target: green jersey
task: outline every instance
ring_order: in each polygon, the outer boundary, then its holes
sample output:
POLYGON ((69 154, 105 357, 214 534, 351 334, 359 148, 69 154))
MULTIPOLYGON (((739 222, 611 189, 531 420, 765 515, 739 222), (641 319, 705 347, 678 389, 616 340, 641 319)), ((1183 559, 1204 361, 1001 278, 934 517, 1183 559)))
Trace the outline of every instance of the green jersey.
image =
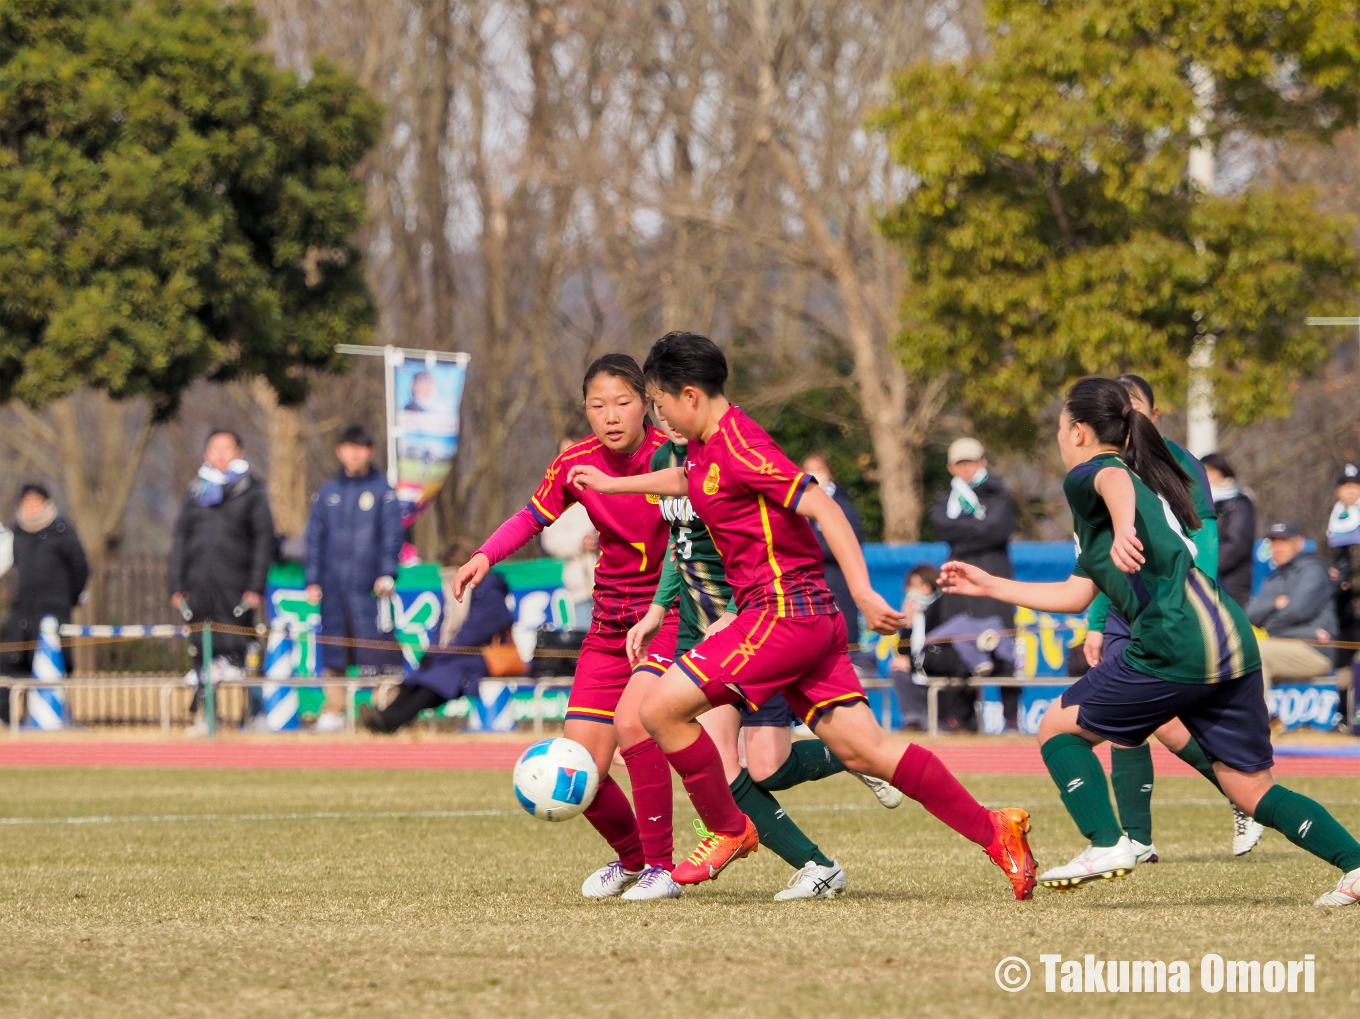
POLYGON ((1166 500, 1150 490, 1116 453, 1103 453, 1069 471, 1063 487, 1074 517, 1078 555, 1075 575, 1089 578, 1130 623, 1131 640, 1122 653, 1126 662, 1137 671, 1168 681, 1201 684, 1239 678, 1260 668, 1256 641, 1246 616, 1233 599, 1223 596, 1213 578, 1195 564, 1195 545, 1185 533, 1166 500), (1108 508, 1095 487, 1096 476, 1105 468, 1125 469, 1133 483, 1135 494, 1135 527, 1146 559, 1139 573, 1125 574, 1109 558, 1114 532, 1108 508))
MULTIPOLYGON (((670 545, 653 603, 669 608, 679 595, 680 625, 676 656, 686 652, 702 640, 710 623, 716 621, 726 610, 732 598, 732 590, 727 581, 723 562, 706 527, 696 514, 688 497, 667 497, 660 499, 660 511, 672 529, 670 545)), ((654 471, 685 465, 686 448, 667 441, 656 450, 650 467, 654 471)))
MULTIPOLYGON (((1217 515, 1206 474, 1200 461, 1186 449, 1170 439, 1165 439, 1169 451, 1191 480, 1190 492, 1194 507, 1204 526, 1188 534, 1195 546, 1194 560, 1197 567, 1209 576, 1216 578, 1218 574, 1219 543, 1216 519, 1217 515)), ((1101 593, 1088 609, 1087 622, 1089 630, 1103 632, 1110 608, 1109 599, 1101 593)))

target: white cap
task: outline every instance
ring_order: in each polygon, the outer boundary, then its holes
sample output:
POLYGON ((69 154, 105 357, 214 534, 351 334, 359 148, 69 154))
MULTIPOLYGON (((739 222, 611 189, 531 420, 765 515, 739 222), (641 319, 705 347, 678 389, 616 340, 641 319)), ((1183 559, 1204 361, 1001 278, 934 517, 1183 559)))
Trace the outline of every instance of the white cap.
POLYGON ((973 437, 963 437, 953 441, 948 448, 947 461, 950 466, 963 461, 974 461, 983 459, 986 455, 982 444, 973 437))

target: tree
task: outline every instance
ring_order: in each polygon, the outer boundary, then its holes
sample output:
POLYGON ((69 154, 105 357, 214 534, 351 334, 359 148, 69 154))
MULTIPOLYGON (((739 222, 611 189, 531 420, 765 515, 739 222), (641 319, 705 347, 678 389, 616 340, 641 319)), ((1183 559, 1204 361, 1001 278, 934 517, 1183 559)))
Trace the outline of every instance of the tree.
POLYGON ((364 215, 363 187, 352 171, 374 139, 381 111, 349 77, 321 63, 307 82, 275 69, 253 46, 262 29, 249 7, 202 0, 29 0, 0 7, 0 401, 15 396, 36 407, 89 383, 117 398, 147 396, 160 419, 173 413, 184 389, 198 378, 264 377, 286 404, 306 396, 308 369, 340 370, 334 344, 364 338, 374 315, 358 254, 348 240, 364 215))
POLYGON ((1302 319, 1338 305, 1357 283, 1357 264, 1342 223, 1317 213, 1307 192, 1252 185, 1239 193, 1203 194, 1186 176, 1189 155, 1200 146, 1236 151, 1250 173, 1255 140, 1321 142, 1356 122, 1360 83, 1360 23, 1344 0, 1284 3, 1267 0, 1134 0, 1130 2, 995 0, 988 5, 989 52, 957 64, 920 64, 900 76, 894 103, 876 120, 917 185, 883 224, 909 258, 911 271, 902 306, 901 352, 908 371, 948 378, 952 392, 986 429, 1018 439, 1033 435, 1033 414, 1051 402, 1056 387, 1078 375, 1132 370, 1148 375, 1173 397, 1185 391, 1187 358, 1202 337, 1216 337, 1212 370, 1220 415, 1231 423, 1287 413, 1291 380, 1324 364, 1331 344, 1302 319))

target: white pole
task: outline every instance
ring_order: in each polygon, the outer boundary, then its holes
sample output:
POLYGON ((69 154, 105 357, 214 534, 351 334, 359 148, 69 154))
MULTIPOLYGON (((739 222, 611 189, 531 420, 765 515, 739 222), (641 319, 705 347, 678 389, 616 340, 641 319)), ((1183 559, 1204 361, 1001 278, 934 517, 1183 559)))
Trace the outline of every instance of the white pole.
MULTIPOLYGON (((1218 440, 1214 393, 1211 372, 1214 362, 1216 339, 1213 335, 1203 335, 1196 339, 1189 361, 1189 382, 1187 396, 1187 446, 1193 455, 1200 457, 1217 450, 1218 440)), ((1192 134, 1198 139, 1189 154, 1188 177, 1204 195, 1212 194, 1215 172, 1215 155, 1211 140, 1206 136, 1208 123, 1211 119, 1215 88, 1214 80, 1207 68, 1194 63, 1191 68, 1192 84, 1197 112, 1190 124, 1192 134)))
POLYGON ((398 438, 398 426, 396 412, 395 377, 395 368, 405 355, 395 346, 387 345, 384 349, 387 451, 387 480, 394 490, 398 482, 398 462, 397 458, 398 438))

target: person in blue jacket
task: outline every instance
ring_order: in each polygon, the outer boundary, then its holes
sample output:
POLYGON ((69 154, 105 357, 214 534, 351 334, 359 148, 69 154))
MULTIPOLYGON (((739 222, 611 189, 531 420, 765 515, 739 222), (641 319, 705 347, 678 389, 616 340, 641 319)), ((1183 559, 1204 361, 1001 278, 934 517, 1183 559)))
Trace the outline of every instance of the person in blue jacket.
MULTIPOLYGON (((460 696, 478 697, 480 681, 488 674, 481 654, 432 652, 425 655, 418 668, 407 676, 393 701, 380 711, 367 704, 361 708, 360 724, 371 733, 393 733, 411 721, 423 710, 435 708, 460 696)), ((461 604, 452 598, 449 587, 445 585, 444 618, 440 633, 440 644, 463 648, 484 647, 499 637, 503 643, 511 643, 514 618, 507 604, 509 589, 503 577, 493 569, 461 604)), ((454 539, 441 556, 441 575, 451 579, 476 551, 477 545, 465 539, 454 539)))
MULTIPOLYGON (((315 493, 306 536, 306 593, 313 604, 321 603, 321 635, 371 641, 392 639, 380 631, 378 626, 379 598, 392 593, 399 566, 398 558, 403 539, 402 508, 386 478, 372 466, 374 440, 361 425, 346 427, 335 450, 342 470, 315 493)), ((343 675, 352 663, 365 675, 401 670, 400 651, 322 643, 321 652, 325 675, 343 675)), ((318 731, 340 731, 345 723, 340 708, 332 709, 329 703, 317 721, 318 731)))

